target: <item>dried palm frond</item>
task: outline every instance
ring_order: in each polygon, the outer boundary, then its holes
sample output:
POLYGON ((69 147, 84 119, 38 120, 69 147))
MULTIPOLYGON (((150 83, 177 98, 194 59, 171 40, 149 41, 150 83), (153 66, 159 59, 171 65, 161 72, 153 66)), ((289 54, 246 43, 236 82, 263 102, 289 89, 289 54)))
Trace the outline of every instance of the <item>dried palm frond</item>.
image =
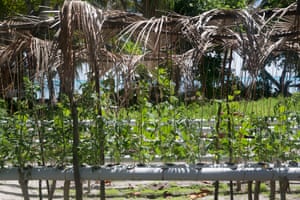
MULTIPOLYGON (((270 25, 266 23, 265 19, 262 17, 259 18, 252 15, 246 10, 241 10, 236 13, 237 17, 241 20, 243 29, 240 29, 240 36, 235 35, 237 40, 237 44, 235 45, 237 48, 237 52, 241 55, 244 60, 244 69, 248 70, 248 71, 253 77, 257 77, 260 70, 264 67, 266 60, 271 54, 274 51, 284 44, 284 38, 276 38, 276 41, 272 36, 274 32, 274 23, 270 25)), ((273 18, 277 17, 275 14, 271 16, 273 18)), ((270 23, 273 20, 267 19, 270 23)))
MULTIPOLYGON (((123 30, 122 31, 119 36, 119 39, 122 40, 126 37, 125 44, 135 35, 137 35, 136 38, 136 42, 135 46, 139 46, 138 45, 143 43, 143 48, 147 48, 149 40, 150 34, 153 31, 159 36, 161 32, 162 25, 164 22, 165 17, 161 17, 163 18, 155 19, 157 18, 152 18, 148 20, 143 20, 133 23, 128 26, 123 30)), ((122 50, 124 47, 123 45, 122 50)))
POLYGON ((116 54, 109 51, 105 48, 101 48, 100 51, 100 53, 98 63, 101 67, 98 69, 100 74, 100 76, 104 76, 107 72, 114 68, 115 65, 118 65, 118 63, 121 63, 123 58, 122 57, 121 55, 116 54))
POLYGON ((143 72, 148 77, 153 77, 157 72, 157 67, 163 62, 165 63, 171 59, 173 54, 174 49, 172 49, 177 41, 180 34, 177 26, 178 22, 177 23, 178 17, 176 16, 163 16, 159 18, 150 18, 152 19, 138 21, 131 24, 122 30, 118 36, 118 42, 122 44, 120 52, 124 52, 125 46, 128 42, 133 43, 133 48, 128 50, 132 51, 130 56, 127 52, 123 57, 122 71, 127 73, 123 73, 124 83, 124 89, 126 94, 130 94, 132 89, 130 82, 139 76, 137 68, 141 63, 145 67, 143 72), (140 51, 136 51, 137 48, 140 51))
POLYGON ((172 55, 173 64, 179 66, 180 72, 181 75, 182 73, 182 79, 188 83, 191 83, 193 80, 193 75, 192 70, 195 63, 194 62, 194 58, 193 58, 196 53, 194 53, 198 50, 194 49, 191 49, 180 55, 172 55))
POLYGON ((102 27, 105 17, 102 10, 96 8, 86 2, 80 1, 65 1, 62 9, 61 18, 61 29, 59 41, 59 46, 62 50, 63 62, 63 69, 60 69, 63 83, 63 92, 69 93, 73 91, 74 85, 75 69, 74 62, 74 58, 73 37, 76 30, 83 32, 83 35, 88 54, 88 62, 92 70, 96 72, 98 65, 98 56, 102 45, 101 32, 102 27))
POLYGON ((188 54, 193 53, 191 60, 193 60, 193 65, 198 65, 202 57, 208 49, 209 49, 214 46, 214 44, 213 40, 214 40, 213 36, 217 34, 218 27, 213 25, 209 24, 211 19, 219 12, 216 10, 210 10, 212 11, 205 12, 202 14, 198 16, 189 18, 190 17, 185 17, 180 20, 181 32, 184 38, 185 38, 191 43, 194 48, 190 51, 186 53, 188 54))
POLYGON ((36 66, 36 70, 34 70, 37 74, 41 71, 44 71, 45 68, 48 67, 48 60, 49 56, 48 52, 51 47, 51 42, 34 37, 31 35, 22 35, 18 34, 20 35, 11 43, 5 47, 1 47, 3 52, 0 57, 0 65, 3 65, 5 63, 11 63, 15 61, 19 55, 23 54, 27 57, 31 57, 34 61, 32 65, 36 66))
POLYGON ((280 50, 284 50, 284 49, 288 50, 299 51, 299 46, 300 26, 300 15, 297 14, 293 15, 285 15, 291 10, 296 10, 297 6, 295 2, 294 4, 292 4, 286 8, 280 9, 280 15, 276 18, 278 18, 276 22, 274 25, 272 35, 273 33, 273 38, 279 37, 284 38, 285 38, 284 43, 280 48, 280 50))
POLYGON ((122 58, 122 62, 120 62, 119 66, 118 64, 119 72, 122 74, 125 81, 125 82, 129 80, 135 80, 136 74, 137 76, 136 69, 139 63, 143 63, 141 62, 144 56, 145 55, 123 55, 122 58))
POLYGON ((52 45, 52 41, 42 40, 41 39, 34 37, 31 38, 30 48, 32 56, 34 57, 36 68, 34 72, 34 76, 37 78, 39 76, 43 76, 44 73, 48 71, 49 63, 50 56, 50 52, 52 45))
MULTIPOLYGON (((17 35, 15 40, 4 48, 2 53, 0 57, 0 66, 10 72, 5 74, 10 76, 3 79, 7 82, 2 81, 1 85, 11 85, 9 90, 13 90, 15 86, 11 84, 18 80, 19 90, 25 89, 20 87, 22 85, 22 77, 27 76, 31 81, 36 80, 43 79, 44 73, 47 72, 49 65, 49 51, 51 47, 51 42, 34 37, 32 35, 16 34, 17 35)), ((6 96, 6 94, 3 95, 6 96)))
POLYGON ((15 41, 9 45, 7 45, 4 49, 3 47, 3 52, 0 57, 0 66, 4 65, 2 64, 7 64, 12 62, 16 56, 20 54, 24 49, 28 48, 29 44, 29 38, 27 37, 20 37, 16 39, 15 40, 15 41))

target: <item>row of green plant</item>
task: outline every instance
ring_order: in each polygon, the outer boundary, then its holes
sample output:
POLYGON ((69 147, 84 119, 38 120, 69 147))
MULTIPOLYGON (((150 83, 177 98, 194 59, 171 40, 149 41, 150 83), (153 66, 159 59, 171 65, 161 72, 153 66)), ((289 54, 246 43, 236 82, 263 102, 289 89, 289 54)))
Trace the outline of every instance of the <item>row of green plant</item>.
MULTIPOLYGON (((145 95, 138 96, 138 102, 135 106, 128 108, 120 108, 112 106, 111 99, 104 93, 101 97, 102 117, 96 109, 97 97, 92 91, 90 84, 86 84, 81 95, 76 96, 79 121, 80 143, 79 147, 80 163, 95 165, 99 164, 100 136, 100 131, 104 131, 106 156, 110 156, 113 162, 121 162, 124 155, 129 155, 137 162, 143 163, 150 162, 157 156, 163 161, 168 162, 181 160, 191 163, 201 162, 204 156, 210 154, 215 158, 211 161, 217 162, 220 157, 227 156, 230 162, 261 161, 272 162, 278 161, 283 162, 289 160, 299 160, 298 154, 300 133, 297 128, 299 124, 299 95, 296 94, 288 98, 278 98, 272 107, 262 104, 257 110, 266 109, 273 110, 272 118, 258 114, 254 112, 248 113, 244 111, 244 102, 233 101, 240 91, 236 91, 225 100, 215 100, 212 105, 211 102, 200 102, 187 105, 183 104, 176 98, 171 96, 168 100, 155 104, 150 103, 145 95), (212 131, 206 130, 208 125, 212 131), (276 117, 276 122, 272 121, 276 117)), ((23 167, 34 164, 63 166, 72 164, 72 122, 70 104, 66 98, 62 98, 55 106, 35 103, 37 87, 27 81, 26 98, 17 101, 18 111, 11 114, 6 113, 5 102, 1 100, 0 153, 1 166, 12 165, 23 167)), ((273 102, 273 100, 267 100, 268 104, 273 102)))

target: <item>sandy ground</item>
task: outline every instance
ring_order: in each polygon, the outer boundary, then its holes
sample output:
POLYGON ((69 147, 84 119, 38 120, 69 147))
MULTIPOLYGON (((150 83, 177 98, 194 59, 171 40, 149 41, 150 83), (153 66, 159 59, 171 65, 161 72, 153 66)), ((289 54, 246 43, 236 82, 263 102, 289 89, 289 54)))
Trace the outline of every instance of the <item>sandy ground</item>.
MULTIPOLYGON (((0 200, 24 200, 18 181, 0 181, 0 200)), ((115 181, 106 186, 108 188, 124 188, 133 187, 131 188, 137 187, 140 185, 148 185, 153 184, 153 182, 145 181, 131 181, 123 182, 125 181, 119 182, 115 181)), ((29 188, 30 199, 35 200, 39 200, 38 191, 38 181, 29 181, 29 188)), ((84 199, 94 200, 99 198, 98 193, 99 195, 99 184, 95 182, 91 182, 91 187, 92 189, 90 194, 94 195, 94 197, 86 198, 84 199)), ((63 181, 59 181, 57 184, 57 189, 55 193, 55 200, 63 199, 62 189, 63 187, 63 181)), ((294 192, 290 194, 287 194, 287 200, 300 200, 300 191, 295 192, 295 189, 294 192)), ((241 195, 235 195, 234 199, 239 200, 248 200, 246 193, 241 195)), ((176 182, 176 184, 184 186, 191 184, 199 184, 199 182, 176 182)), ((269 198, 267 193, 260 194, 260 200, 268 200, 269 198)), ((215 198, 211 195, 197 199, 206 200, 212 200, 215 198)), ((231 198, 228 196, 223 196, 218 199, 223 200, 228 200, 231 198)), ((43 193, 46 194, 46 184, 43 180, 43 193)), ((84 184, 84 192, 87 193, 87 181, 84 184)), ((280 199, 279 194, 277 194, 275 199, 280 199)), ((113 198, 106 198, 111 200, 115 198, 113 198)), ((47 200, 47 197, 42 198, 47 200)), ((143 199, 141 198, 133 198, 136 199, 143 199)), ((73 196, 71 199, 75 199, 73 196)), ((124 199, 128 199, 125 196, 124 199)), ((300 186, 295 186, 298 188, 300 186)), ((171 197, 167 199, 172 199, 171 197)), ((73 186, 71 183, 71 187, 73 186)), ((71 194, 71 196, 75 194, 71 194)))

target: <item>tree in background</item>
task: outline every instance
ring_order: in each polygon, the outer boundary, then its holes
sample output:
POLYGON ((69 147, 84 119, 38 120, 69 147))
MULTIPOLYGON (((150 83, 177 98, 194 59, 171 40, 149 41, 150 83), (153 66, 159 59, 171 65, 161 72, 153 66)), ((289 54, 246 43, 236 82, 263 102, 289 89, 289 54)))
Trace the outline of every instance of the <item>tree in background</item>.
POLYGON ((2 19, 9 16, 14 16, 17 14, 34 15, 38 15, 41 10, 41 6, 48 6, 53 8, 59 6, 57 5, 62 5, 62 4, 64 0, 17 0, 13 1, 9 0, 1 0, 0 3, 0 19, 2 19))
POLYGON ((265 82, 270 81, 274 86, 275 94, 280 94, 284 96, 290 96, 291 94, 289 90, 291 88, 295 87, 299 87, 299 84, 294 84, 292 78, 292 77, 297 78, 299 78, 300 58, 299 54, 293 51, 286 51, 276 55, 272 56, 268 61, 267 65, 271 66, 272 64, 274 69, 278 71, 278 77, 273 77, 266 69, 266 68, 261 72, 264 77, 265 82))
POLYGON ((126 11, 142 13, 144 17, 149 18, 153 17, 154 16, 159 16, 159 12, 157 11, 169 11, 173 10, 175 0, 124 0, 89 0, 90 3, 103 7, 101 8, 114 9, 120 9, 126 11))
POLYGON ((209 10, 214 9, 229 9, 244 8, 249 4, 249 0, 199 0, 176 0, 175 3, 174 7, 174 11, 183 15, 194 16, 209 10))
POLYGON ((277 8, 286 7, 290 5, 290 4, 295 2, 295 0, 262 0, 261 6, 264 8, 272 8, 279 7, 277 8))

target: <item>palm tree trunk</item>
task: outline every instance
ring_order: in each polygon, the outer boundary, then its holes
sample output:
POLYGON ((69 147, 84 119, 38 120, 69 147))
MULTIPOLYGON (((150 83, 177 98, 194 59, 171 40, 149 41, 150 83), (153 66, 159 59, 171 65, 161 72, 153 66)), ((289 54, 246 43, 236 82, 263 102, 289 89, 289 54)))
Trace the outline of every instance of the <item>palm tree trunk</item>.
POLYGON ((61 29, 59 41, 63 57, 63 66, 60 72, 62 73, 60 79, 62 88, 60 88, 62 94, 66 94, 69 98, 71 114, 72 124, 73 142, 72 147, 73 163, 74 177, 76 193, 76 200, 82 200, 82 184, 80 178, 80 171, 79 166, 80 168, 79 151, 79 147, 80 139, 78 123, 78 115, 77 104, 74 98, 74 90, 75 68, 75 53, 73 50, 73 30, 72 26, 74 26, 71 16, 73 15, 72 10, 67 7, 69 6, 64 6, 62 10, 61 17, 62 15, 61 22, 61 29))
POLYGON ((143 0, 143 13, 144 17, 149 18, 155 16, 156 7, 158 4, 159 3, 158 0, 143 0))

